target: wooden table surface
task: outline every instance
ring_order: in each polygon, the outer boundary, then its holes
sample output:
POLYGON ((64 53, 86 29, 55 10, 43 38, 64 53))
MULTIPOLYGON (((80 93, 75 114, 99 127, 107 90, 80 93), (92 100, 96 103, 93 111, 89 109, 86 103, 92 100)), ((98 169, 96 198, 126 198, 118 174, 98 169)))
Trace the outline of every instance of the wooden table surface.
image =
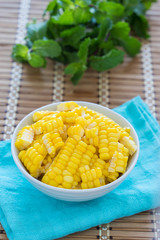
MULTIPOLYGON (((160 1, 154 4, 152 8, 148 13, 148 18, 151 26, 150 30, 151 38, 147 41, 143 41, 143 45, 141 53, 133 59, 126 57, 124 63, 110 71, 102 73, 97 73, 90 68, 85 74, 78 86, 74 86, 69 82, 69 78, 63 74, 64 65, 48 61, 47 69, 37 70, 25 65, 18 64, 12 61, 10 57, 12 46, 16 43, 22 43, 25 35, 25 24, 33 18, 41 19, 41 15, 48 1, 46 0, 41 1, 37 0, 0 0, 0 140, 10 139, 17 123, 29 112, 43 105, 49 104, 54 101, 67 100, 80 100, 94 102, 113 108, 138 95, 142 97, 149 106, 152 112, 160 122, 160 1)), ((62 239, 71 239, 78 240, 82 239, 91 240, 95 239, 132 240, 160 240, 160 209, 155 209, 129 217, 117 220, 109 224, 98 226, 83 232, 78 233, 68 236, 62 239)), ((0 224, 0 240, 4 240, 8 238, 0 224)))

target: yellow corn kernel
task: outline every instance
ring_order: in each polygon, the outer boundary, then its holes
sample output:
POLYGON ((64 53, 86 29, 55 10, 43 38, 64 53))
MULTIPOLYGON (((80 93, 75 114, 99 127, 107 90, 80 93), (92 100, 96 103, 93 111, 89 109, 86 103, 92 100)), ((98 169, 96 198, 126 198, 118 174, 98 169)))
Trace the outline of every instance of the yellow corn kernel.
POLYGON ((80 126, 82 125, 74 125, 76 126, 72 126, 68 128, 67 132, 69 137, 72 137, 79 141, 80 139, 81 141, 81 137, 82 138, 84 134, 84 129, 80 126))
POLYGON ((18 150, 23 150, 27 148, 32 142, 34 137, 34 132, 32 127, 31 126, 27 126, 23 128, 21 129, 23 130, 20 130, 17 136, 17 138, 15 142, 15 145, 18 150))
POLYGON ((60 104, 57 106, 57 110, 61 112, 66 111, 70 111, 74 109, 75 108, 79 107, 80 106, 76 103, 72 101, 68 102, 64 102, 60 104))

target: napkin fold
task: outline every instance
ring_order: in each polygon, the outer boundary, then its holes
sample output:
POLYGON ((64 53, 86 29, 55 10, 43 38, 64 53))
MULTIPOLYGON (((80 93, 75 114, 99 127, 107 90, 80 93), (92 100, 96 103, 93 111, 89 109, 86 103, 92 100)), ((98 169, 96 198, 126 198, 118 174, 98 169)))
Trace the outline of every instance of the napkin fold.
POLYGON ((137 97, 113 110, 126 118, 133 126, 137 132, 140 142, 140 155, 137 163, 134 169, 120 186, 110 193, 98 199, 86 202, 77 203, 65 202, 48 197, 33 187, 21 174, 14 162, 11 153, 11 146, 10 141, 4 141, 0 142, 0 220, 10 240, 52 240, 75 232, 84 230, 100 224, 111 222, 115 219, 127 216, 156 207, 160 205, 160 128, 157 121, 151 114, 146 104, 142 101, 140 97, 137 97))

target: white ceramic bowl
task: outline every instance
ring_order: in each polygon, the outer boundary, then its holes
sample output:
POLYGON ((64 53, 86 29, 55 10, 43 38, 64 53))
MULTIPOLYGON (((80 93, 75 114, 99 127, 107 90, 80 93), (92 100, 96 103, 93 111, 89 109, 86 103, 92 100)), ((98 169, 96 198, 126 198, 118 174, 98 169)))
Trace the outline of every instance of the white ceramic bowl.
POLYGON ((24 118, 20 122, 17 126, 13 134, 11 147, 14 160, 17 166, 22 173, 25 177, 34 187, 38 189, 42 192, 54 198, 67 201, 73 201, 77 202, 90 200, 95 199, 104 195, 110 192, 114 189, 121 183, 124 181, 124 180, 130 173, 134 167, 137 161, 139 153, 139 142, 138 137, 132 125, 124 118, 122 116, 107 108, 97 104, 86 102, 77 101, 78 104, 82 106, 86 106, 91 109, 101 113, 112 119, 122 127, 130 127, 131 131, 131 135, 136 143, 137 147, 136 153, 131 157, 130 157, 128 165, 127 170, 123 175, 113 182, 101 187, 91 189, 81 190, 73 190, 63 189, 51 186, 48 185, 34 178, 28 173, 19 159, 18 156, 19 151, 15 148, 15 141, 18 133, 24 126, 32 124, 32 116, 35 111, 44 110, 52 110, 52 111, 56 110, 56 107, 60 102, 50 104, 37 109, 29 114, 24 118))

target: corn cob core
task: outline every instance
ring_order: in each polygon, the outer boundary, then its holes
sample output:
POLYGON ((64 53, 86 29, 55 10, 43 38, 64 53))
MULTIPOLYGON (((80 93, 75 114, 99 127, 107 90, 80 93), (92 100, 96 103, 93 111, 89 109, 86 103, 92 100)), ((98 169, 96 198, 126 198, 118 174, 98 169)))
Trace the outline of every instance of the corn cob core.
POLYGON ((20 151, 19 156, 20 159, 30 174, 34 177, 41 179, 45 183, 56 187, 72 189, 84 189, 101 186, 115 180, 126 171, 129 156, 134 154, 137 149, 137 147, 133 139, 130 135, 130 128, 123 128, 111 119, 99 113, 73 102, 64 102, 57 106, 57 111, 38 111, 33 114, 33 119, 34 123, 30 126, 24 127, 19 133, 16 140, 15 145, 20 151))
POLYGON ((23 130, 20 130, 17 136, 17 138, 15 144, 15 145, 18 149, 19 150, 23 150, 27 148, 32 142, 34 137, 34 132, 32 127, 31 126, 27 126, 23 128, 21 129, 23 130))

